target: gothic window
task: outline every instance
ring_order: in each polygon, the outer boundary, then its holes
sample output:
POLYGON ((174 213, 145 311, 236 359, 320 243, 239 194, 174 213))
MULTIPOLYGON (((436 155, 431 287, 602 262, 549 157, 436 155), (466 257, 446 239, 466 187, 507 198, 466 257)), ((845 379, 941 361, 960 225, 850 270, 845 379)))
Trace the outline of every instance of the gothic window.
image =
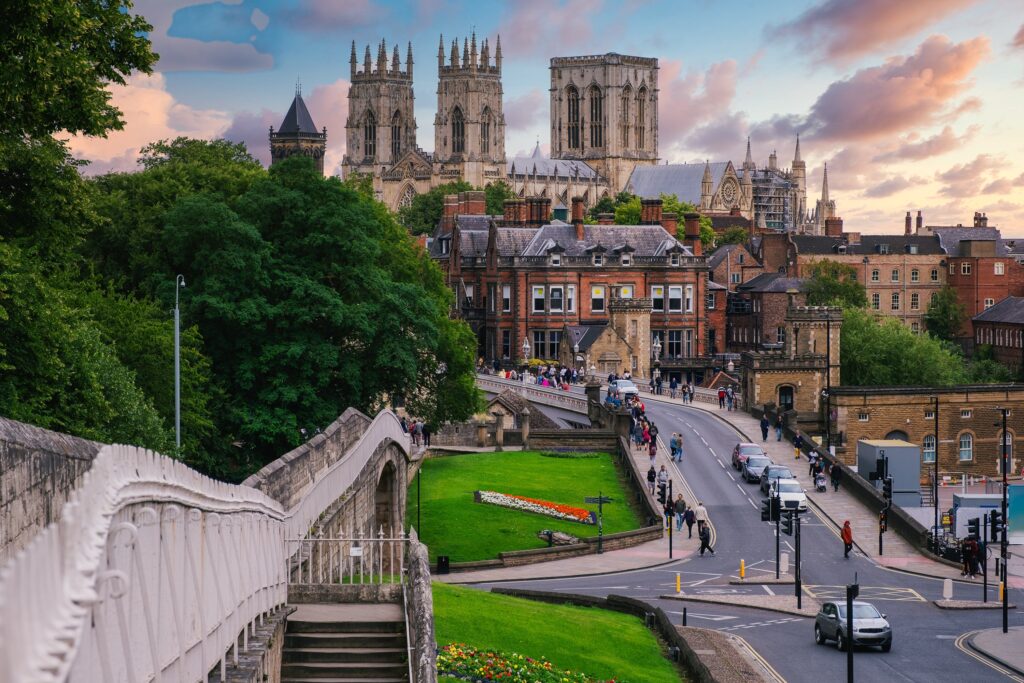
POLYGON ((579 94, 575 87, 571 86, 567 90, 566 94, 568 106, 568 147, 571 149, 580 149, 580 105, 579 94))
POLYGON ((363 130, 364 134, 364 157, 373 159, 376 154, 376 144, 377 132, 376 119, 372 111, 368 111, 364 120, 363 130))
POLYGON ((415 189, 410 185, 405 188, 400 197, 398 203, 398 207, 401 208, 411 206, 416 194, 415 189))
POLYGON ((588 96, 590 103, 590 143, 591 147, 604 147, 604 136, 603 95, 601 91, 597 86, 592 86, 589 91, 588 96))
POLYGON ((465 151, 465 122, 460 108, 456 107, 453 112, 452 117, 452 154, 463 154, 465 151))
POLYGON ((633 97, 631 87, 625 86, 621 99, 620 124, 620 142, 623 148, 628 147, 629 143, 630 109, 630 102, 633 97))
POLYGON ((400 112, 396 111, 392 117, 391 126, 391 151, 392 161, 397 161, 401 155, 401 142, 402 120, 400 112))
POLYGON ((491 114, 490 109, 485 107, 482 114, 480 127, 481 129, 481 153, 486 154, 490 154, 491 120, 491 114))
POLYGON ((635 144, 638 149, 644 149, 645 145, 645 127, 646 111, 647 89, 642 87, 637 94, 637 108, 636 127, 635 144))

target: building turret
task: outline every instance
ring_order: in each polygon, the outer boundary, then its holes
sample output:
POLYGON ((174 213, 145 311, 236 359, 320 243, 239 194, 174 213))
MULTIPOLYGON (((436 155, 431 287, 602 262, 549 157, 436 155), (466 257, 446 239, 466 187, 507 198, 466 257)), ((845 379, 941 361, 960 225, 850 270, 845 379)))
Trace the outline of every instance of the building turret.
POLYGON ((481 68, 486 69, 490 67, 490 59, 489 44, 486 38, 482 41, 481 56, 481 68))
POLYGON ((357 59, 355 42, 353 39, 351 47, 350 62, 350 74, 353 78, 357 72, 358 61, 357 59))
POLYGON ((829 196, 828 180, 827 171, 827 161, 824 165, 822 188, 821 199, 821 203, 827 203, 830 201, 829 196))
POLYGON ((395 75, 400 75, 400 65, 398 48, 397 43, 393 48, 392 62, 391 67, 391 72, 395 75))
POLYGON ((463 66, 468 68, 470 65, 469 58, 468 39, 464 38, 463 52, 462 57, 462 62, 463 66))
POLYGON ((443 34, 441 34, 439 38, 438 59, 438 64, 439 70, 444 67, 444 62, 445 54, 444 47, 443 34))
POLYGON ((379 75, 384 75, 387 70, 387 60, 386 43, 384 39, 382 39, 378 51, 376 69, 379 75))
POLYGON ((755 166, 752 157, 751 147, 749 135, 747 139, 746 152, 746 156, 742 167, 745 171, 748 170, 753 170, 755 166))
POLYGON ((778 166, 777 161, 777 155, 774 149, 769 156, 768 168, 772 170, 777 170, 778 166))
POLYGON ((368 44, 365 49, 363 69, 363 73, 369 75, 372 71, 372 62, 370 48, 368 44))
POLYGON ((407 53, 406 74, 411 80, 413 76, 413 54, 411 45, 411 41, 408 42, 407 53))
POLYGON ((496 42, 495 61, 495 66, 500 74, 501 69, 502 59, 502 54, 500 38, 500 34, 498 34, 496 42))
POLYGON ((477 67, 477 57, 478 59, 477 45, 474 31, 472 35, 470 53, 470 63, 471 69, 475 70, 477 67))
POLYGON ((318 132, 301 95, 301 85, 297 83, 294 99, 277 132, 271 127, 269 137, 272 165, 291 156, 306 156, 312 158, 321 174, 324 170, 324 157, 326 146, 326 128, 318 132))
POLYGON ((705 211, 711 209, 712 197, 713 181, 709 163, 706 159, 706 162, 701 183, 701 209, 705 211))
POLYGON ((457 40, 453 40, 452 43, 450 61, 450 66, 454 68, 459 68, 459 57, 458 53, 457 40))

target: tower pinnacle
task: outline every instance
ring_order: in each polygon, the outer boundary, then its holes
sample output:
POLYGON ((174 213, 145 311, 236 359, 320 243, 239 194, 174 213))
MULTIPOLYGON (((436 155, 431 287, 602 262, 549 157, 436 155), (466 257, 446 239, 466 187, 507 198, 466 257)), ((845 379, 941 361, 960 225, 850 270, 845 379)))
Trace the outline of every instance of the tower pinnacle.
POLYGON ((794 158, 793 162, 795 166, 795 164, 802 161, 800 151, 800 145, 799 134, 796 137, 796 142, 794 158))
POLYGON ((827 161, 824 165, 823 177, 822 188, 822 197, 821 195, 822 202, 828 202, 829 200, 828 178, 827 175, 827 161))

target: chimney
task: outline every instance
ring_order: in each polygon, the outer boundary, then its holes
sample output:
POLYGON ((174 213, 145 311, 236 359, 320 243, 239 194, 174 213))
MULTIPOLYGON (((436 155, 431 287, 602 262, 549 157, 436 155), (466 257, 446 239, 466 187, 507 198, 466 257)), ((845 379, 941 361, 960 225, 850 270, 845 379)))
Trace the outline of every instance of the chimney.
POLYGON ((662 214, 661 226, 673 237, 676 236, 678 228, 678 216, 673 212, 666 212, 662 214))
POLYGON ((660 224, 662 216, 662 199, 641 199, 641 214, 640 223, 645 225, 660 224))
POLYGON ((459 210, 459 215, 484 215, 486 211, 486 197, 484 191, 465 191, 458 194, 459 210))
POLYGON ((456 193, 444 196, 444 202, 441 223, 441 234, 451 234, 454 229, 457 216, 459 212, 459 197, 456 193))
POLYGON ((974 217, 974 228, 987 228, 987 217, 985 213, 975 212, 974 217))
POLYGON ((916 217, 916 234, 920 234, 923 228, 923 220, 922 211, 918 209, 916 217))
POLYGON ((525 226, 528 220, 526 199, 516 199, 515 216, 515 220, 518 225, 525 226))
POLYGON ((905 218, 905 235, 907 236, 911 235, 911 227, 912 223, 911 212, 907 210, 905 218))
POLYGON ((525 223, 529 225, 536 225, 538 212, 537 207, 539 197, 527 197, 525 201, 526 202, 525 213, 525 223))
POLYGON ((614 224, 614 213, 598 213, 598 225, 610 225, 614 224))
MULTIPOLYGON (((843 235, 843 219, 839 217, 834 217, 825 219, 825 235, 832 237, 841 238, 843 235)), ((909 235, 909 224, 910 218, 908 213, 907 219, 908 231, 909 235)))
POLYGON ((517 206, 517 200, 513 199, 506 199, 503 204, 503 219, 506 225, 516 222, 517 212, 516 214, 517 206))
POLYGON ((584 237, 584 204, 583 197, 572 197, 571 206, 571 215, 572 223, 575 227, 576 237, 577 241, 583 241, 584 237))
POLYGON ((546 197, 542 197, 538 199, 539 221, 539 226, 549 222, 551 217, 551 206, 552 202, 551 198, 546 197))
POLYGON ((698 256, 702 254, 702 247, 700 239, 700 215, 697 213, 684 213, 685 238, 684 241, 691 249, 694 255, 698 256))

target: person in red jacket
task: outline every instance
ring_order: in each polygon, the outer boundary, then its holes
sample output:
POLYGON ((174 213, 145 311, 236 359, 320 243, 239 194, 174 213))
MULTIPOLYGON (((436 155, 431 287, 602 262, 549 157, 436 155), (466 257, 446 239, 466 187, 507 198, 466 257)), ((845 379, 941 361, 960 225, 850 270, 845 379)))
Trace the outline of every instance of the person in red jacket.
POLYGON ((848 559, 849 553, 853 547, 852 529, 849 520, 845 520, 841 533, 841 538, 844 545, 844 558, 848 559))

